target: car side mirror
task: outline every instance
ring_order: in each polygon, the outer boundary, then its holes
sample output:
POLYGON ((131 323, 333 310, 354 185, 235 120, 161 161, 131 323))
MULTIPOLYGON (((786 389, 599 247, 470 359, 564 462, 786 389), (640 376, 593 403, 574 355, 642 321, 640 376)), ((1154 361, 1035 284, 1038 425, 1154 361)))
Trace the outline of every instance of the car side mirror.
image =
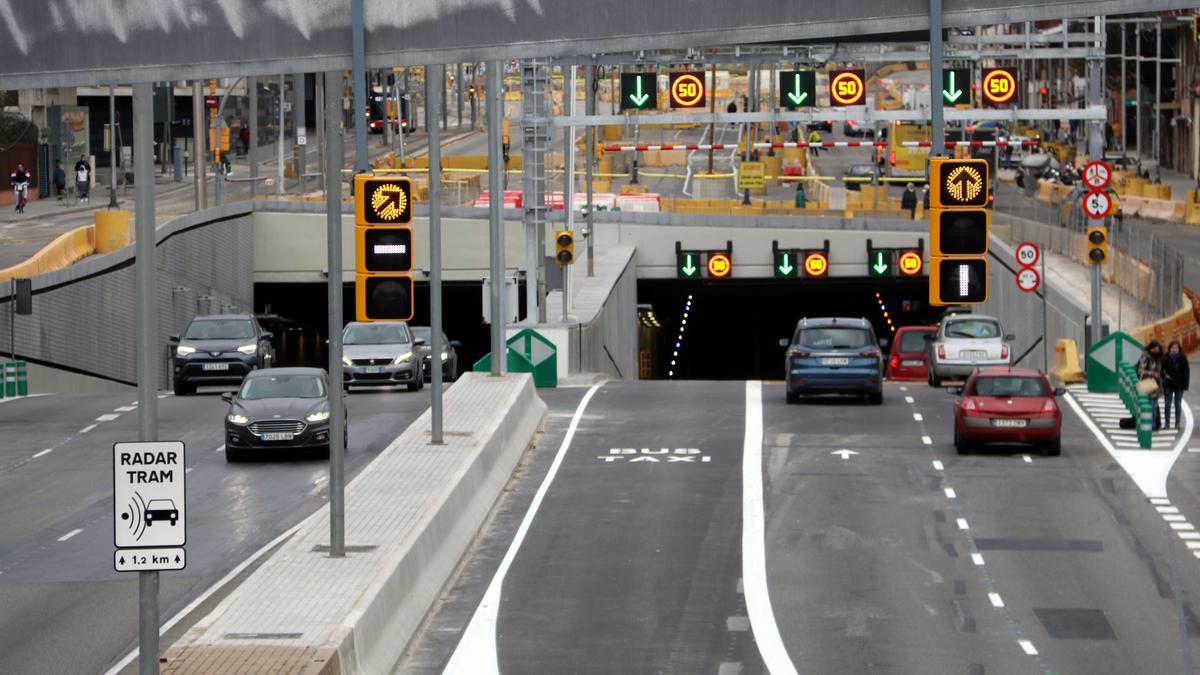
POLYGON ((1062 396, 1066 394, 1066 389, 1063 387, 1057 387, 1053 389, 1053 395, 1057 397, 1062 396))
POLYGON ((233 392, 224 392, 220 394, 221 400, 222 400, 228 403, 232 403, 234 396, 233 392))
POLYGON ((789 346, 790 342, 791 341, 787 338, 781 338, 778 342, 779 346, 786 348, 789 346))
POLYGON ((1009 342, 1015 340, 1016 338, 1015 334, 1007 334, 1003 337, 1005 342, 1009 342))
POLYGON ((274 335, 272 332, 264 332, 262 335, 262 339, 269 340, 273 339, 274 335))
POLYGON ((462 347, 461 342, 456 340, 452 340, 449 342, 449 346, 454 349, 457 349, 462 347))
POLYGON ((962 395, 963 391, 963 387, 959 386, 946 387, 947 393, 954 396, 958 396, 962 395))
POLYGON ((173 334, 169 336, 169 342, 176 343, 180 342, 180 335, 178 334, 173 334))

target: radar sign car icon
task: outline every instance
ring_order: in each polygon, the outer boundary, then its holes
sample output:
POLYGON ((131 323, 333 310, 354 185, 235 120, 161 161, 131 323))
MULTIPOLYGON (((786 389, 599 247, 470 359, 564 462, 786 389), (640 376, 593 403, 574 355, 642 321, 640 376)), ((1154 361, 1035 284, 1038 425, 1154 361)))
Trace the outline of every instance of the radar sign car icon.
POLYGON ((146 526, 150 527, 156 522, 168 521, 171 526, 175 526, 178 518, 178 510, 172 500, 168 499, 152 499, 147 503, 144 514, 146 526))

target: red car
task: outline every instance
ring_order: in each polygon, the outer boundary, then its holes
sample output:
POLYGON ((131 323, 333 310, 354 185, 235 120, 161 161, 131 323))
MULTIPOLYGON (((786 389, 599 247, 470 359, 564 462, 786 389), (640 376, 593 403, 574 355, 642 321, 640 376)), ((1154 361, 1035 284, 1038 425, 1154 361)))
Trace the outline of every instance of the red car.
POLYGON ((978 370, 971 374, 963 387, 950 387, 949 392, 958 396, 955 406, 955 443, 958 454, 968 454, 975 443, 1025 443, 1040 446, 1044 455, 1059 456, 1061 449, 1062 414, 1054 397, 1062 394, 1065 390, 1053 388, 1040 369, 993 367, 978 370))
POLYGON ((893 344, 887 366, 886 378, 893 380, 903 380, 926 381, 928 377, 928 343, 924 337, 936 335, 937 326, 905 326, 898 329, 893 339, 893 344))

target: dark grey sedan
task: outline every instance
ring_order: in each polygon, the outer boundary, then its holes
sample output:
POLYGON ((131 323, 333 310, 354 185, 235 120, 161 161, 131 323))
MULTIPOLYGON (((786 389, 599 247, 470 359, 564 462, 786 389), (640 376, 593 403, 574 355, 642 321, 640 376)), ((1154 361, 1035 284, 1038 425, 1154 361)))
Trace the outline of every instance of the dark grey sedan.
POLYGON ((179 396, 194 393, 198 385, 238 384, 250 372, 271 366, 274 359, 274 351, 270 342, 273 334, 262 329, 253 315, 211 315, 194 317, 182 336, 172 336, 172 341, 178 343, 175 349, 173 375, 174 393, 179 396))
MULTIPOLYGON (((440 357, 444 374, 444 381, 452 381, 457 379, 459 372, 457 348, 461 347, 461 342, 454 340, 449 340, 443 332, 441 339, 441 345, 442 351, 440 357)), ((423 355, 424 377, 426 381, 431 380, 433 371, 432 338, 431 328, 427 326, 411 326, 410 328, 419 346, 418 351, 423 355)))
POLYGON ((224 393, 222 398, 231 404, 225 419, 226 461, 235 462, 275 450, 297 451, 310 450, 328 455, 330 444, 330 409, 326 374, 324 370, 313 368, 278 368, 249 374, 237 393, 224 393))

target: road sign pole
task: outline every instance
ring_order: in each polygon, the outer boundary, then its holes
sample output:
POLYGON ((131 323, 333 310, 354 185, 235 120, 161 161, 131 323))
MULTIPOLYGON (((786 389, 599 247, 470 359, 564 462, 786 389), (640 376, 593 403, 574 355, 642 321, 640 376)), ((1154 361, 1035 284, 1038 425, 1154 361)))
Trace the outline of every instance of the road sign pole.
MULTIPOLYGON (((586 175, 587 212, 586 216, 587 230, 586 235, 588 259, 587 266, 587 277, 594 277, 594 178, 593 168, 595 161, 595 142, 597 127, 590 126, 585 130, 587 155, 585 159, 586 175)), ((585 103, 586 115, 596 115, 596 98, 594 89, 597 85, 596 80, 596 66, 588 65, 585 72, 585 103)))
POLYGON ((498 376, 504 373, 504 328, 506 319, 502 307, 502 299, 505 288, 504 245, 504 224, 502 218, 503 196, 501 186, 502 152, 501 126, 503 114, 503 93, 501 89, 501 77, 502 61, 491 61, 487 66, 486 108, 488 133, 488 176, 490 233, 489 238, 490 275, 491 281, 489 302, 491 319, 490 331, 491 363, 491 375, 498 376))
POLYGON ((929 0, 930 13, 929 24, 930 68, 930 96, 932 136, 931 156, 943 156, 945 149, 945 135, 943 115, 943 98, 940 94, 943 83, 943 51, 942 28, 942 0, 929 0))
POLYGON ((344 557, 344 439, 342 349, 343 293, 341 235, 342 229, 341 198, 342 188, 343 140, 340 122, 341 116, 342 81, 341 71, 330 71, 325 74, 324 96, 326 135, 325 179, 327 228, 328 361, 330 410, 330 473, 329 488, 330 510, 330 557, 339 558, 344 557))
POLYGON ((1049 372, 1050 367, 1048 352, 1048 296, 1049 286, 1047 280, 1045 266, 1045 256, 1041 254, 1041 272, 1042 286, 1041 290, 1042 300, 1043 338, 1042 342, 1043 348, 1043 368, 1044 372, 1049 372))
POLYGON ((194 199, 196 211, 207 207, 206 156, 204 115, 202 85, 201 81, 195 79, 192 83, 193 112, 192 121, 193 140, 192 155, 192 161, 194 184, 194 199))
MULTIPOLYGON (((148 168, 153 166, 153 84, 146 82, 133 85, 134 138, 135 164, 143 173, 137 179, 135 189, 135 240, 138 317, 138 395, 139 441, 157 441, 158 330, 158 317, 156 301, 157 275, 155 248, 154 182, 148 168)), ((159 577, 157 571, 139 571, 139 672, 143 675, 153 675, 159 673, 159 618, 158 597, 159 577)))
MULTIPOLYGON (((564 177, 563 198, 566 230, 574 230, 574 211, 573 207, 575 190, 574 172, 575 168, 575 152, 574 127, 566 127, 564 131, 564 177)), ((566 77, 568 97, 565 101, 567 115, 574 116, 576 109, 577 68, 573 65, 568 65, 569 73, 566 77)), ((570 280, 572 265, 564 265, 562 269, 562 323, 568 322, 570 298, 570 280)))
POLYGON ((1092 295, 1091 310, 1091 324, 1090 328, 1091 344, 1096 345, 1102 338, 1102 294, 1101 265, 1093 262, 1091 273, 1091 291, 1092 295))
MULTIPOLYGON (((352 41, 353 111, 351 116, 355 131, 355 173, 367 172, 369 168, 369 159, 367 147, 367 126, 364 112, 367 108, 364 33, 364 0, 351 0, 352 26, 352 41)), ((303 105, 303 99, 299 98, 298 104, 303 105)), ((283 125, 281 120, 281 135, 283 125)))
MULTIPOLYGON (((430 125, 428 132, 427 152, 429 172, 429 224, 430 246, 429 254, 430 274, 430 306, 431 366, 435 370, 430 374, 431 384, 431 444, 443 444, 443 387, 444 365, 439 358, 445 347, 442 343, 442 276, 440 211, 441 207, 440 186, 441 178, 440 155, 440 131, 438 125, 430 125)), ((432 78, 426 77, 426 114, 428 118, 440 104, 440 88, 431 86, 432 78)), ((458 71, 460 126, 461 128, 461 64, 458 71)), ((434 77, 441 77, 444 65, 433 66, 434 77)))

